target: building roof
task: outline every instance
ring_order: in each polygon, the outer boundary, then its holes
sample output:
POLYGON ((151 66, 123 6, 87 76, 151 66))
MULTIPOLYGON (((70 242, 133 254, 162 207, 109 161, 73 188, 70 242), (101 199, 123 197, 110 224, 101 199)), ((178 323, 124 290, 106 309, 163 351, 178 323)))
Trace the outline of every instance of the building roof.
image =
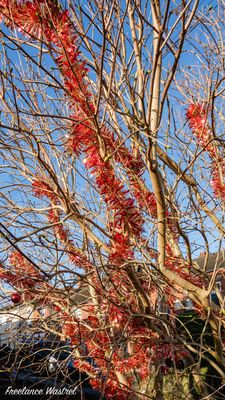
POLYGON ((215 270, 216 269, 225 268, 225 250, 222 250, 222 251, 214 253, 201 253, 200 255, 195 261, 201 269, 207 271, 207 272, 211 272, 215 270))

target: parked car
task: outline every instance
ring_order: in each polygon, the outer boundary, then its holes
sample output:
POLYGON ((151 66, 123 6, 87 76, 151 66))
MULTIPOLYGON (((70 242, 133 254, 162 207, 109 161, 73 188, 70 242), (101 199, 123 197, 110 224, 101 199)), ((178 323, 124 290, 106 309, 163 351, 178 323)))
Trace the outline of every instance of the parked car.
MULTIPOLYGON (((62 388, 67 389, 76 388, 76 396, 62 397, 77 400, 83 399, 88 400, 98 400, 100 397, 99 393, 92 389, 88 382, 88 376, 75 368, 73 362, 72 348, 68 346, 64 346, 52 348, 45 346, 35 343, 25 342, 20 345, 17 349, 11 349, 7 347, 0 349, 0 357, 1 369, 5 372, 0 373, 0 398, 3 399, 4 390, 9 386, 16 388, 30 387, 35 388, 41 388, 45 391, 46 388, 62 388)), ((26 400, 23 395, 21 399, 26 400)), ((61 400, 62 396, 57 397, 61 400)))

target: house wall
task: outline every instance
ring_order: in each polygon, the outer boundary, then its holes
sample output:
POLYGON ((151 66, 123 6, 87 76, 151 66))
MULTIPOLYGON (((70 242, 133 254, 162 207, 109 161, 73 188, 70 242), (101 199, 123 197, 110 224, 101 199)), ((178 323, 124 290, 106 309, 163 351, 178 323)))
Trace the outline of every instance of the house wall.
POLYGON ((16 342, 18 335, 23 334, 25 325, 31 320, 33 310, 31 306, 21 306, 17 307, 13 307, 12 309, 0 311, 0 345, 7 345, 12 346, 16 342))
MULTIPOLYGON (((15 307, 0 310, 0 345, 6 345, 10 347, 15 347, 18 341, 29 339, 29 335, 30 337, 39 339, 47 335, 44 331, 38 328, 38 320, 43 319, 50 317, 52 313, 52 309, 48 306, 39 309, 33 305, 26 305, 22 304, 15 307)), ((55 335, 52 335, 52 339, 55 338, 55 335)), ((49 334, 48 340, 52 340, 50 338, 49 334)))

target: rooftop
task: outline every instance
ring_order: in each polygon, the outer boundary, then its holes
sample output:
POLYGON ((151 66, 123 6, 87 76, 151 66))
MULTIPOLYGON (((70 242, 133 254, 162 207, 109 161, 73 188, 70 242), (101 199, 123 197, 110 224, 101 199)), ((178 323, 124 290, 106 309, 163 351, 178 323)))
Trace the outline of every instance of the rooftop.
POLYGON ((199 257, 195 260, 201 269, 207 271, 207 272, 211 272, 215 270, 216 269, 225 268, 225 250, 222 250, 222 251, 214 253, 201 253, 199 257))

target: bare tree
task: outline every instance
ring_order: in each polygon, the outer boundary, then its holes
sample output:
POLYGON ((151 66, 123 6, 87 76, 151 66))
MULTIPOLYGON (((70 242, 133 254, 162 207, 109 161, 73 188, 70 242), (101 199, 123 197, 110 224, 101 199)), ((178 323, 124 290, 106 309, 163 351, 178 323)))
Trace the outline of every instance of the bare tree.
POLYGON ((183 380, 183 387, 174 398, 191 398, 194 393, 201 398, 218 398, 224 384, 224 299, 216 286, 218 276, 224 275, 219 252, 212 272, 207 269, 209 253, 222 251, 225 230, 224 221, 225 182, 223 101, 224 97, 224 1, 218 1, 210 7, 197 0, 181 1, 109 1, 78 3, 69 1, 65 4, 52 0, 28 1, 0 0, 0 12, 3 20, 1 30, 2 53, 1 64, 1 174, 2 178, 1 203, 2 279, 18 291, 18 296, 35 304, 49 304, 62 324, 52 327, 47 320, 42 321, 42 328, 70 338, 76 359, 74 365, 89 375, 91 385, 109 399, 168 398, 167 377, 172 373, 178 385, 183 380), (189 327, 177 330, 176 300, 191 299, 203 326, 199 341, 195 340, 189 327), (218 386, 206 382, 201 369, 204 362, 218 374, 218 386), (85 301, 77 301, 80 290, 89 291, 85 301), (199 265, 194 259, 204 251, 204 265, 199 265), (218 305, 210 301, 213 290, 217 293, 218 305), (210 333, 214 340, 210 346, 205 338, 210 333), (87 355, 94 360, 94 364, 88 364, 87 355), (186 360, 180 373, 177 366, 186 360))

